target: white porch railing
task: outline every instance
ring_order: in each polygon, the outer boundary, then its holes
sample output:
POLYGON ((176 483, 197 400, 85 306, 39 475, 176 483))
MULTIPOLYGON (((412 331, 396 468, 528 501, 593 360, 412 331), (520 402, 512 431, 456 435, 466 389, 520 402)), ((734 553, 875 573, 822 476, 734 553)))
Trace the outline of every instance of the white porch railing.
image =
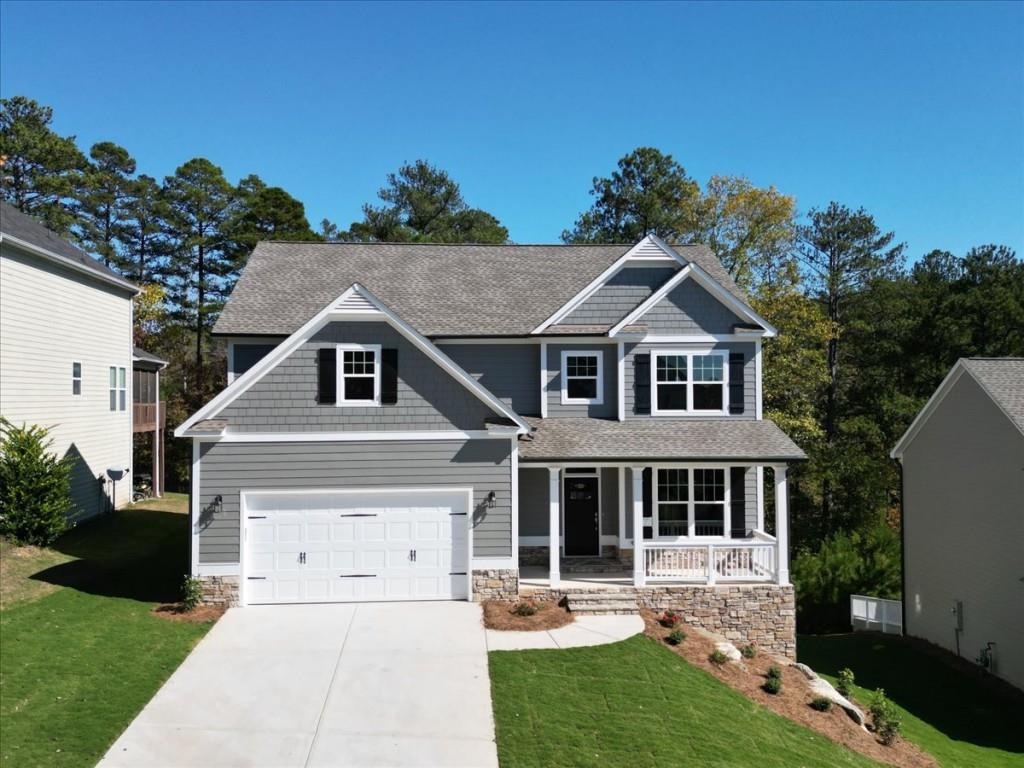
POLYGON ((759 540, 677 544, 642 543, 645 581, 686 581, 710 584, 721 582, 771 582, 776 580, 776 543, 759 540))
POLYGON ((902 601, 859 595, 850 595, 850 609, 851 625, 853 630, 872 630, 895 634, 902 634, 902 601))

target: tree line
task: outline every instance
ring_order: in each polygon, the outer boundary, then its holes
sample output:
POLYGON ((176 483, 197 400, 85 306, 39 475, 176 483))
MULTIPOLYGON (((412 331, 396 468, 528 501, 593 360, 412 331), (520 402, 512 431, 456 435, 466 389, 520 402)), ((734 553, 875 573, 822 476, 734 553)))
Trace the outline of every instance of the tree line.
MULTIPOLYGON (((830 627, 840 622, 846 593, 853 588, 893 597, 899 590, 899 471, 887 453, 958 357, 1024 355, 1024 264, 1009 247, 981 242, 963 255, 935 249, 908 265, 907 247, 863 208, 832 201, 801 213, 794 197, 737 176, 714 175, 702 185, 677 160, 655 148, 641 147, 623 156, 609 174, 591 180, 592 204, 561 234, 565 243, 632 243, 652 233, 671 243, 707 243, 780 335, 764 345, 764 409, 810 456, 792 470, 792 536, 803 626, 830 627)), ((161 181, 139 173, 130 152, 111 142, 98 142, 84 154, 72 136, 59 136, 52 128, 52 110, 24 97, 0 100, 0 148, 3 197, 144 287, 136 309, 138 339, 172 361, 167 376, 169 417, 175 424, 223 385, 224 366, 209 342, 209 332, 253 246, 262 239, 354 241, 507 243, 510 234, 493 213, 470 206, 450 174, 422 159, 407 163, 387 177, 376 202, 363 205, 362 218, 344 230, 325 218, 314 231, 298 198, 252 174, 233 185, 208 158, 189 159, 161 181)), ((187 452, 173 446, 167 455, 182 482, 187 474, 187 452)))

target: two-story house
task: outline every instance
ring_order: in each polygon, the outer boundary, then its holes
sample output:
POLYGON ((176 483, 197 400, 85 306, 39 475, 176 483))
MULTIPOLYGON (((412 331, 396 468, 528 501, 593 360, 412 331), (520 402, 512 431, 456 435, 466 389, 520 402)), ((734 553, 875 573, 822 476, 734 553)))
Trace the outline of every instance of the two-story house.
POLYGON ((635 245, 478 245, 262 243, 256 248, 214 330, 228 343, 228 386, 175 432, 194 441, 192 571, 207 581, 209 596, 247 603, 514 597, 522 587, 562 594, 579 587, 580 572, 618 575, 642 604, 709 606, 716 629, 760 611, 780 628, 762 636, 784 653, 793 651, 793 599, 788 577, 786 464, 804 455, 761 411, 761 346, 776 330, 755 311, 710 250, 702 246, 671 247, 651 235, 635 245), (765 529, 764 469, 774 476, 775 535, 765 529))

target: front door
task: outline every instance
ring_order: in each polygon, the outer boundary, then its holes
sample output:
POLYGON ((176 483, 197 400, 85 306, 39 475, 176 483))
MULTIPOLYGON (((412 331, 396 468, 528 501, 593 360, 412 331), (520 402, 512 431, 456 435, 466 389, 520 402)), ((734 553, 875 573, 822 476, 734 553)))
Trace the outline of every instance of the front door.
POLYGON ((599 527, 598 477, 593 476, 569 476, 564 479, 564 556, 600 556, 599 527))

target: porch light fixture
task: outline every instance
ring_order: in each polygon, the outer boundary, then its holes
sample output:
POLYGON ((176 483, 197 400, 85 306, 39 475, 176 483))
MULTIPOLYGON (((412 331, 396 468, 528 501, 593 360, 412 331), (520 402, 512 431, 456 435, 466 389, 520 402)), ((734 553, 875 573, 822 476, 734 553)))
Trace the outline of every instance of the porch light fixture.
POLYGON ((488 508, 494 508, 496 503, 496 494, 494 491, 490 491, 486 498, 488 508))

